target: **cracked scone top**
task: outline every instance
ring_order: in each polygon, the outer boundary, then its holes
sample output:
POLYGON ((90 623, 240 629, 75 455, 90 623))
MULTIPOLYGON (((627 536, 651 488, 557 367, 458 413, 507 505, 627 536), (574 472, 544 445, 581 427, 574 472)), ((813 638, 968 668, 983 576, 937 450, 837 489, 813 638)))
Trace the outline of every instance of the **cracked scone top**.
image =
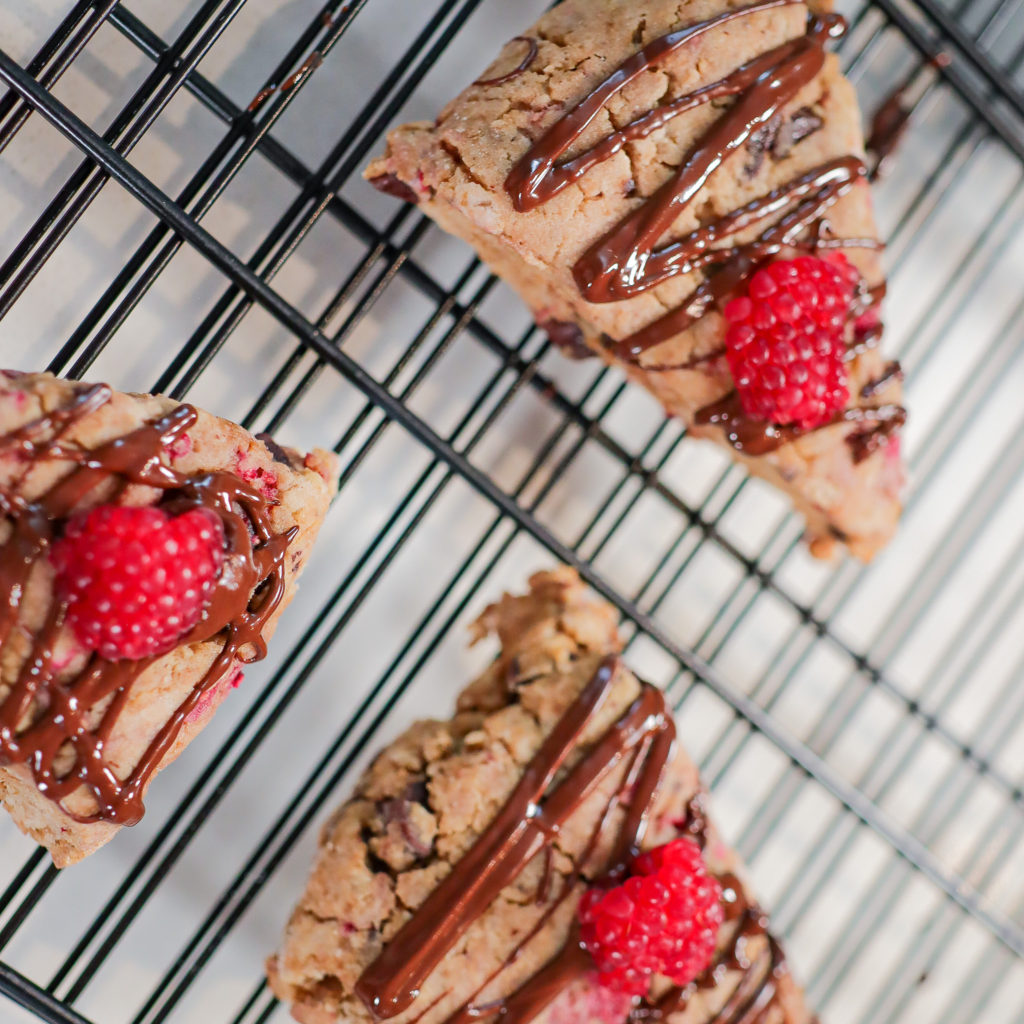
POLYGON ((461 1024, 488 1019, 545 1024, 624 1024, 628 1020, 662 1020, 674 1024, 726 1024, 733 1021, 808 1024, 812 1019, 763 912, 738 876, 737 860, 709 823, 696 768, 674 742, 674 726, 659 691, 635 678, 617 657, 621 646, 613 609, 589 595, 574 572, 564 569, 533 576, 527 595, 504 597, 477 622, 476 637, 496 635, 502 648, 492 665, 460 695, 454 719, 417 723, 380 754, 358 783, 354 796, 325 823, 310 881, 292 916, 280 952, 267 962, 271 988, 302 1024, 368 1024, 375 1016, 406 1024, 461 1024), (707 868, 721 880, 725 921, 713 961, 694 983, 682 989, 656 977, 646 998, 636 1001, 599 985, 592 965, 573 937, 577 906, 586 887, 610 876, 631 847, 650 849, 683 836, 699 840, 707 868))
POLYGON ((432 123, 410 123, 390 133, 386 154, 371 164, 365 175, 382 190, 419 204, 439 225, 470 242, 495 272, 516 288, 555 341, 575 352, 589 352, 626 371, 696 434, 719 442, 752 471, 786 491, 806 518, 813 552, 826 556, 840 543, 867 559, 890 539, 899 518, 904 477, 897 435, 904 418, 900 376, 879 352, 881 328, 877 310, 885 289, 872 213, 856 97, 824 43, 842 30, 828 3, 791 0, 655 0, 640 6, 623 0, 564 0, 508 45, 492 66, 432 123), (783 431, 743 416, 724 354, 723 307, 764 261, 801 253, 827 254, 843 251, 861 279, 841 340, 847 345, 848 405, 820 429, 783 431))
MULTIPOLYGON (((318 451, 306 455, 254 437, 239 426, 161 396, 116 393, 108 387, 60 380, 49 374, 0 373, 0 576, 5 596, 0 608, 0 799, 20 829, 49 850, 57 867, 75 863, 108 841, 120 827, 142 817, 144 793, 154 774, 176 757, 209 720, 218 704, 241 679, 243 665, 261 658, 312 547, 333 491, 334 456, 318 451), (195 616, 153 649, 128 655, 84 643, 73 616, 79 608, 65 590, 58 552, 74 544, 72 587, 89 589, 91 524, 136 522, 140 517, 151 524, 198 522, 212 549, 218 569, 195 616)), ((175 572, 156 566, 161 577, 141 579, 151 545, 165 545, 159 556, 185 564, 188 537, 174 532, 134 536, 99 533, 110 595, 150 587, 154 596, 175 572), (129 564, 128 551, 136 551, 141 562, 129 564)), ((111 606, 105 597, 101 607, 84 609, 116 638, 138 605, 111 606)), ((167 606, 156 595, 148 607, 180 612, 166 590, 167 606)))

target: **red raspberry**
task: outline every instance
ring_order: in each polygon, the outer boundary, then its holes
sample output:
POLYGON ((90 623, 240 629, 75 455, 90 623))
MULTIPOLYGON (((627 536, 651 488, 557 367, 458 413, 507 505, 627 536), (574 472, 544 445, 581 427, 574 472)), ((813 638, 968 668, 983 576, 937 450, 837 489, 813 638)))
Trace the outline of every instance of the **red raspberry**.
POLYGON ((698 844, 684 837, 637 857, 631 867, 631 876, 622 884, 609 889, 591 888, 583 896, 578 911, 582 944, 594 960, 602 985, 635 996, 646 994, 652 975, 661 974, 678 985, 687 985, 710 964, 723 918, 720 883, 707 873, 698 844))
POLYGON ((729 301, 724 311, 727 322, 726 355, 744 411, 752 419, 796 426, 805 431, 824 425, 849 399, 845 361, 845 329, 859 274, 841 253, 825 259, 810 256, 773 263, 757 271, 750 280, 747 294, 729 301))
POLYGON ((69 520, 63 538, 55 543, 50 554, 56 573, 57 598, 67 603, 67 621, 82 645, 109 660, 140 659, 166 652, 199 622, 223 562, 224 531, 219 517, 204 509, 195 509, 174 518, 156 507, 124 507, 104 505, 69 520))

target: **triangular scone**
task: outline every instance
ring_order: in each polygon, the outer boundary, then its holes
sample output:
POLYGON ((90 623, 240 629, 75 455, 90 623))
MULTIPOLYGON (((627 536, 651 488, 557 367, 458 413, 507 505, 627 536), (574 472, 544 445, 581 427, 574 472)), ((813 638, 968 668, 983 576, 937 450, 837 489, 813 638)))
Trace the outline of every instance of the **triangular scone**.
POLYGON ((467 1024, 474 1020, 503 1020, 520 1024, 624 1024, 629 1019, 694 1024, 756 1020, 770 1024, 809 1024, 812 1018, 768 921, 739 876, 743 871, 710 822, 696 767, 674 741, 675 727, 660 691, 638 680, 618 657, 621 646, 613 608, 589 595, 572 569, 536 574, 526 596, 507 596, 482 614, 476 637, 497 636, 501 651, 488 669, 461 694, 453 720, 417 723, 381 753, 359 781, 354 796, 325 823, 310 881, 289 922, 281 951, 267 962, 271 988, 302 1024, 367 1024, 382 1017, 403 1024, 467 1024), (585 887, 612 876, 625 846, 653 847, 687 836, 701 844, 706 868, 720 880, 724 915, 713 960, 693 984, 681 989, 655 975, 645 998, 635 1000, 599 985, 589 959, 574 938, 576 911, 585 887))
POLYGON ((243 665, 262 656, 312 547, 335 487, 335 456, 318 450, 307 455, 252 436, 240 426, 161 396, 126 394, 45 374, 0 373, 0 571, 6 587, 0 625, 0 799, 20 829, 49 850, 58 868, 77 862, 110 840, 121 825, 138 819, 145 790, 156 771, 170 763, 205 725, 224 696, 241 681, 243 665), (64 619, 49 553, 72 517, 100 504, 159 505, 173 515, 202 506, 214 512, 224 525, 224 562, 200 623, 169 652, 142 662, 106 661, 82 647, 64 619))
POLYGON ((436 122, 407 124, 390 133, 387 152, 367 169, 366 177, 382 190, 419 204, 440 226, 468 241, 495 272, 519 292, 555 341, 575 352, 594 352, 646 387, 695 433, 727 446, 751 470, 787 492, 806 519, 813 552, 827 556, 840 541, 859 557, 869 558, 890 539, 899 518, 904 477, 897 435, 903 420, 900 373, 877 349, 882 332, 876 309, 884 294, 856 96, 823 44, 842 27, 823 2, 692 0, 652 0, 640 6, 620 0, 565 0, 505 47, 488 71, 444 109, 436 122), (723 357, 723 304, 761 260, 841 248, 861 274, 861 288, 848 325, 850 406, 829 425, 795 438, 736 418, 729 369, 723 357))

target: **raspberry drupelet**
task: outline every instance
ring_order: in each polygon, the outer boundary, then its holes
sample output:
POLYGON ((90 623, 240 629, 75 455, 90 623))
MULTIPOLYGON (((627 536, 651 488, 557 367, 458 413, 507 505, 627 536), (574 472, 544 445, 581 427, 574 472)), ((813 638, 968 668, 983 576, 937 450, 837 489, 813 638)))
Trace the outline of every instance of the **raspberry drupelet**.
POLYGON ((165 653, 199 623, 221 568, 224 555, 224 531, 219 517, 205 509, 194 509, 174 518, 157 507, 125 507, 104 505, 73 518, 51 552, 60 599, 67 603, 66 619, 81 645, 108 660, 141 659, 165 653))
POLYGON ((707 872, 697 842, 684 837, 636 857, 627 880, 611 889, 592 888, 583 896, 578 911, 581 943, 595 962, 601 984, 636 997, 646 994, 653 974, 662 975, 681 987, 692 981, 710 964, 723 918, 720 883, 707 872))
POLYGON ((753 419, 794 426, 807 431, 824 425, 849 402, 846 363, 846 329, 858 276, 843 254, 827 258, 807 257, 775 262, 758 270, 751 279, 746 294, 730 301, 723 312, 729 325, 726 337, 726 355, 744 412, 753 419))

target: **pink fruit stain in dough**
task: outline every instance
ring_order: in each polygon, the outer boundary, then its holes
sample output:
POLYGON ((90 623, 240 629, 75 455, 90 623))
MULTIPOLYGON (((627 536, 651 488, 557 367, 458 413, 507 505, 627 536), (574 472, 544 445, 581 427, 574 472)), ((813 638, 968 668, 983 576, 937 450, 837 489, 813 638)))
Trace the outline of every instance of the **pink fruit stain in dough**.
POLYGON ((192 723, 203 718, 225 698, 230 690, 237 688, 243 680, 244 674, 242 669, 236 668, 232 673, 225 675, 221 681, 213 686, 204 693, 199 701, 187 717, 186 721, 192 723))
POLYGON ((583 1021, 592 1022, 596 1024, 620 1024, 625 1021, 634 1001, 629 995, 613 991, 598 984, 596 978, 591 978, 585 987, 574 987, 565 992, 550 1008, 550 1024, 579 1024, 583 1021))
POLYGON ((254 464, 248 453, 241 449, 236 449, 236 473, 245 481, 254 485, 267 500, 275 502, 278 492, 278 485, 276 475, 261 466, 254 464))
POLYGON ((185 457, 192 451, 193 445, 191 437, 186 432, 173 441, 168 449, 172 459, 180 459, 185 457))

